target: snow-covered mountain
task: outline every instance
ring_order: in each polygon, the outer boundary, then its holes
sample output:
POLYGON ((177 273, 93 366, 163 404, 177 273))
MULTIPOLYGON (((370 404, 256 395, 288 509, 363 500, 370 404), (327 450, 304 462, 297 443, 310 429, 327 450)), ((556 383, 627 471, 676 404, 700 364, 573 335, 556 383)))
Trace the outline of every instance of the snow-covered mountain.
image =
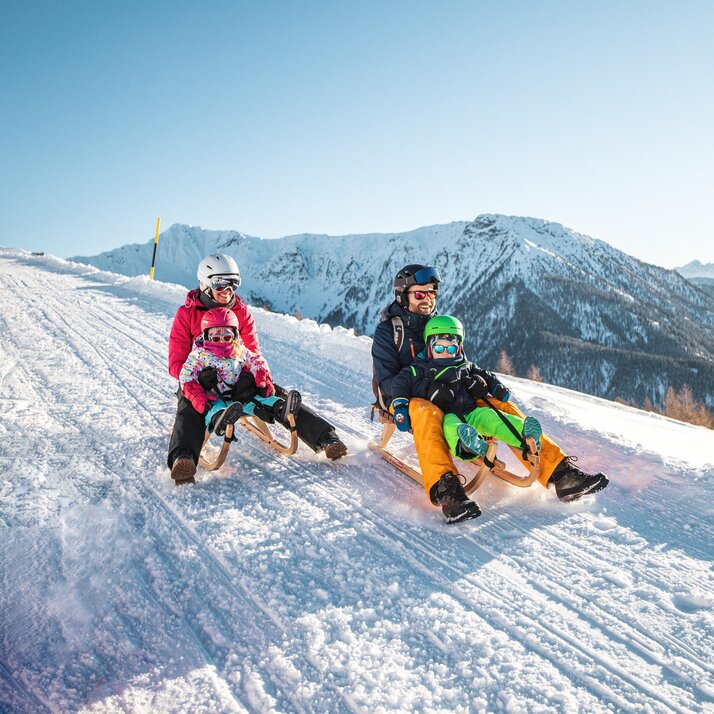
POLYGON ((705 278, 714 279, 714 263, 710 263, 704 264, 697 260, 695 260, 681 267, 674 269, 687 279, 696 278, 705 278))
MULTIPOLYGON (((162 235, 159 245, 156 277, 188 286, 196 285, 195 268, 201 257, 210 252, 228 252, 238 260, 243 277, 242 293, 251 303, 372 334, 381 308, 392 299, 391 282, 396 271, 408 262, 438 265, 444 278, 439 305, 440 311, 456 313, 466 325, 469 353, 483 366, 495 366, 502 349, 508 353, 518 374, 525 374, 535 364, 546 381, 602 396, 661 404, 667 387, 689 384, 698 398, 714 407, 714 301, 675 272, 641 262, 604 243, 556 224, 530 218, 484 215, 473 221, 426 227, 406 233, 341 236, 300 235, 269 241, 230 231, 218 232, 175 224, 162 235)), ((147 274, 154 241, 141 245, 130 245, 96 256, 73 259, 127 275, 147 274)))
POLYGON ((696 260, 680 268, 676 268, 677 272, 684 276, 688 281, 709 295, 714 297, 714 264, 703 264, 696 260))
MULTIPOLYGON (((264 352, 281 383, 300 388, 307 402, 336 424, 351 454, 336 465, 302 447, 293 458, 282 457, 243 432, 220 472, 198 472, 196 485, 175 489, 164 459, 175 408, 175 383, 166 372, 167 337, 175 309, 186 293, 180 286, 115 275, 61 260, 0 248, 0 404, 0 459, 0 712, 425 712, 707 712, 714 706, 714 595, 713 577, 714 432, 557 387, 509 378, 515 400, 586 468, 608 472, 609 489, 576 504, 563 504, 537 484, 523 491, 491 478, 476 493, 484 515, 464 525, 447 526, 419 488, 366 448, 379 432, 370 419, 370 339, 254 308, 264 352)), ((397 436, 394 448, 403 458, 414 458, 409 436, 397 436)))

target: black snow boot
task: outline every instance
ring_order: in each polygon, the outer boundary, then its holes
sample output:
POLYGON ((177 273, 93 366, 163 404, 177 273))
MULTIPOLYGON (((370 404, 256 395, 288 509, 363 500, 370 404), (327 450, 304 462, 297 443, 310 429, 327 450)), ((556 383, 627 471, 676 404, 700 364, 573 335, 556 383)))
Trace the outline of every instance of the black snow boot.
POLYGON ((276 417, 281 424, 288 425, 288 416, 291 414, 296 417, 301 405, 301 395, 299 391, 295 390, 287 391, 282 398, 283 402, 277 402, 275 406, 277 409, 276 417))
POLYGON ((220 436, 224 436, 228 425, 236 423, 243 414, 243 406, 241 402, 232 402, 226 409, 219 413, 213 423, 213 430, 216 435, 220 436))
POLYGON ((195 482, 196 465, 194 456, 188 449, 178 449, 174 455, 171 470, 171 476, 177 486, 195 482))
POLYGON ((438 482, 433 485, 430 491, 430 497, 433 504, 441 507, 447 523, 451 524, 478 517, 481 513, 477 504, 468 498, 458 476, 449 471, 441 476, 438 482))
POLYGON ((562 501, 567 502, 574 501, 585 495, 595 493, 605 488, 610 482, 603 473, 591 474, 585 473, 575 466, 573 462, 577 457, 565 457, 558 465, 551 476, 550 481, 555 487, 557 497, 562 501))
POLYGON ((334 430, 335 429, 329 429, 319 440, 316 446, 318 451, 324 451, 327 458, 333 461, 337 460, 347 454, 347 447, 339 438, 334 430))
POLYGON ((252 402, 254 416, 268 424, 273 424, 276 420, 281 424, 288 427, 287 416, 291 413, 296 417, 301 405, 301 394, 296 390, 290 390, 285 392, 270 406, 256 400, 252 402))

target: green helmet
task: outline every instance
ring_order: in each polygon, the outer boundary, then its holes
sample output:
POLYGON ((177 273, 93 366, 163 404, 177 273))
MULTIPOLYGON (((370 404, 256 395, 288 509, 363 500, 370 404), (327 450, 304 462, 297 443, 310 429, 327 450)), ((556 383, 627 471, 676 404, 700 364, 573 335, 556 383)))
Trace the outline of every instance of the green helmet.
POLYGON ((427 344, 431 336, 438 335, 457 335, 462 342, 464 338, 464 329, 462 323, 455 317, 447 315, 440 315, 429 320, 426 324, 424 331, 424 339, 427 344))

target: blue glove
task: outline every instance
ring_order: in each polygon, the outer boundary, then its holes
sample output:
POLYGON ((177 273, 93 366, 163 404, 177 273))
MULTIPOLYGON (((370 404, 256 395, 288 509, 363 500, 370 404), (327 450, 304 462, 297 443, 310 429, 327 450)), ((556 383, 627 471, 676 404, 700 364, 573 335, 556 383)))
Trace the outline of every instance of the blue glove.
POLYGON ((502 402, 509 402, 511 394, 509 389, 500 383, 493 389, 493 396, 497 399, 502 402))
POLYGON ((399 398, 392 401, 391 405, 393 410, 395 425, 399 431, 406 432, 410 430, 411 426, 408 408, 409 400, 404 398, 399 398))

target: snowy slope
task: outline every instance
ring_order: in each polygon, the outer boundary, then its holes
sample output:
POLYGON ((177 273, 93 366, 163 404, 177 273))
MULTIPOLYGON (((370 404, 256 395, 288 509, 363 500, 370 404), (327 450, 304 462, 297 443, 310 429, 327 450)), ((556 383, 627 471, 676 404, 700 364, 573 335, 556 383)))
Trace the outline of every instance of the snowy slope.
POLYGON ((265 353, 281 383, 299 387, 307 401, 336 422, 352 454, 335 466, 302 447, 293 458, 280 457, 244 434, 217 475, 200 472, 196 486, 175 489, 163 461, 173 417, 175 384, 165 371, 167 337, 173 313, 186 291, 178 286, 119 276, 53 259, 0 248, 0 405, 0 458, 0 711, 277 712, 700 712, 714 708, 714 593, 712 584, 714 473, 714 433, 556 387, 511 379, 517 400, 586 467, 605 470, 612 487, 584 502, 564 506, 539 485, 523 491, 493 480, 478 491, 483 517, 464 525, 447 527, 416 486, 365 448, 378 429, 368 421, 370 340, 305 320, 254 310, 265 353))

